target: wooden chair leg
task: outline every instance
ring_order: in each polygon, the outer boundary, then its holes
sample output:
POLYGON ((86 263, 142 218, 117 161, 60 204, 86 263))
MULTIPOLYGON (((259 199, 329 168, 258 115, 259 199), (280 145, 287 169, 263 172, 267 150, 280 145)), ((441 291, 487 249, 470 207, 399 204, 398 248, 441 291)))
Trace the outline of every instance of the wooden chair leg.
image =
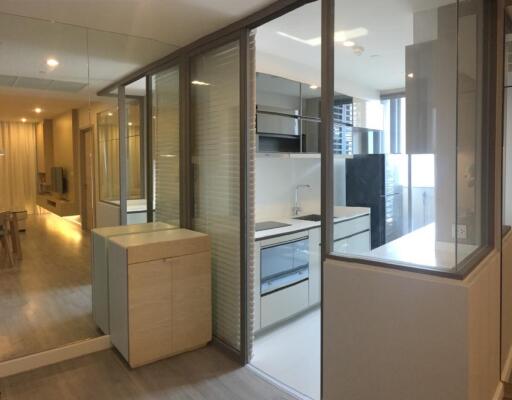
POLYGON ((12 217, 10 221, 10 231, 13 250, 16 260, 21 260, 22 258, 22 252, 19 234, 19 231, 17 219, 15 214, 12 214, 12 217))
POLYGON ((14 260, 12 251, 8 242, 7 236, 5 231, 3 232, 5 233, 0 236, 0 241, 2 242, 2 246, 4 247, 9 265, 9 267, 14 267, 14 260))

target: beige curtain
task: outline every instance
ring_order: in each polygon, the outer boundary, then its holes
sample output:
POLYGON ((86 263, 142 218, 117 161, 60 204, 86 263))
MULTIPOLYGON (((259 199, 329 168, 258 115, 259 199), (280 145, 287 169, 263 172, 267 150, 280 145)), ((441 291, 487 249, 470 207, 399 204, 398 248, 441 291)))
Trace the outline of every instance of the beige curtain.
POLYGON ((4 154, 0 159, 0 210, 25 209, 29 213, 34 213, 36 210, 36 159, 35 124, 28 123, 6 122, 0 122, 0 154, 4 154))

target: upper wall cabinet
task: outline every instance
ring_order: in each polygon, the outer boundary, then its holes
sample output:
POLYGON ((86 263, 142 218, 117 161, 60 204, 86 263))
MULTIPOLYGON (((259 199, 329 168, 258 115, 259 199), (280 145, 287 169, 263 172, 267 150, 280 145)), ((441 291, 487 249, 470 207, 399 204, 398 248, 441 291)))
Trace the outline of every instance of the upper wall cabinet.
MULTIPOLYGON (((423 37, 421 41, 406 47, 406 148, 408 154, 428 154, 449 151, 453 146, 450 134, 456 130, 457 70, 457 24, 453 24, 457 19, 457 9, 455 4, 437 8, 436 17, 436 29, 430 37, 423 37)), ((465 25, 461 23, 460 29, 462 33, 465 25)))
POLYGON ((406 131, 407 135, 406 146, 408 154, 435 153, 433 142, 435 129, 435 114, 433 100, 433 92, 432 60, 435 54, 434 42, 425 42, 406 47, 406 69, 407 73, 406 86, 406 131))
POLYGON ((256 105, 280 110, 283 114, 298 114, 301 107, 301 83, 284 78, 262 73, 256 73, 256 105))

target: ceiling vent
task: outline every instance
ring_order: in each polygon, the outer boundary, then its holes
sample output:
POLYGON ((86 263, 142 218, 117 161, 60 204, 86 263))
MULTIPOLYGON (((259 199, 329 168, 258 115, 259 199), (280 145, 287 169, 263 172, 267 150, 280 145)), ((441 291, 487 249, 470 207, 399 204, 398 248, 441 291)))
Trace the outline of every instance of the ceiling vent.
POLYGON ((75 93, 78 92, 88 85, 87 83, 55 80, 38 78, 13 76, 5 75, 0 75, 0 86, 5 86, 14 88, 18 88, 42 90, 46 90, 75 93))

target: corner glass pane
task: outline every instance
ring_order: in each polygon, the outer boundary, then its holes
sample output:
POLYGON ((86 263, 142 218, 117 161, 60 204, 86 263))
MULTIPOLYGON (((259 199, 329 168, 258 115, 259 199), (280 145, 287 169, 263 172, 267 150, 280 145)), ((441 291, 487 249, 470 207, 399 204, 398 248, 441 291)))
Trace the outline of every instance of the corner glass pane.
POLYGON ((152 114, 153 159, 154 221, 160 221, 179 226, 180 222, 180 130, 179 119, 180 115, 179 90, 179 66, 156 74, 152 77, 153 93, 152 105, 153 109, 152 114))
POLYGON ((333 134, 334 172, 334 200, 333 249, 335 254, 404 266, 455 272, 467 257, 488 243, 489 220, 486 216, 488 193, 486 189, 487 146, 482 136, 483 50, 483 1, 465 3, 420 1, 409 7, 390 1, 364 0, 356 4, 346 0, 335 0, 335 102, 333 134), (367 9, 372 9, 379 18, 374 20, 367 18, 367 9))

